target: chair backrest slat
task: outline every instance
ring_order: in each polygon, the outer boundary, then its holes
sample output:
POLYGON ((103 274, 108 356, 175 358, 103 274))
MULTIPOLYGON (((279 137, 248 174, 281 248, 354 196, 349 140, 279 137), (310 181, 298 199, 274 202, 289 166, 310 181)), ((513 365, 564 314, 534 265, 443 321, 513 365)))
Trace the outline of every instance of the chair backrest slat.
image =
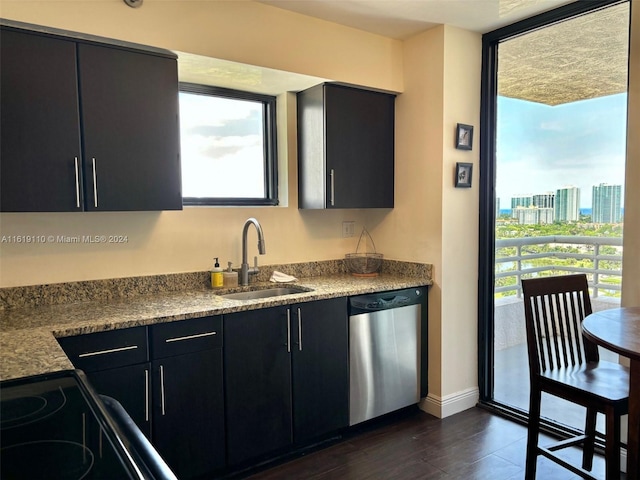
MULTIPOLYGON (((562 345, 569 347, 562 350, 562 354, 563 366, 567 367, 570 363, 575 366, 575 351, 573 343, 571 340, 571 323, 562 320, 557 322, 559 327, 559 338, 567 338, 568 341, 562 345)), ((559 318, 569 319, 569 307, 572 298, 571 295, 557 294, 554 297, 556 302, 556 306, 559 318)))
POLYGON ((570 275, 522 280, 522 284, 524 296, 525 312, 530 368, 536 373, 563 368, 569 368, 598 359, 597 347, 584 339, 581 329, 581 324, 586 315, 592 313, 586 274, 570 275))

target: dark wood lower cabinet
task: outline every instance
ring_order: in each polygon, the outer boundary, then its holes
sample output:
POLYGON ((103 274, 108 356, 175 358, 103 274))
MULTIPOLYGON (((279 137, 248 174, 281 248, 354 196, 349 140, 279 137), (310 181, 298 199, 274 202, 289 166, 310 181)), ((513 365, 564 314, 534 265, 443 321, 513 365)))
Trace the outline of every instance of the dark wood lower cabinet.
POLYGON ((76 367, 84 370, 91 384, 97 392, 117 399, 180 479, 205 478, 225 466, 225 440, 221 317, 215 316, 184 321, 96 333, 58 339, 61 345, 76 367))
POLYGON ((292 349, 294 440, 296 444, 302 444, 326 434, 345 428, 348 424, 348 388, 349 384, 348 369, 348 327, 346 298, 339 298, 296 305, 291 307, 292 327, 294 334, 294 344, 292 349))
POLYGON ((225 375, 228 462, 231 467, 307 443, 348 426, 348 342, 346 298, 334 299, 232 314, 224 317, 225 375))
POLYGON ((292 443, 290 344, 290 332, 287 328, 287 307, 276 307, 232 314, 224 317, 224 349, 228 463, 232 466, 287 447, 292 443))
POLYGON ((228 472, 321 440, 348 426, 348 324, 346 298, 332 299, 235 313, 221 317, 207 317, 60 339, 61 344, 76 367, 83 369, 97 392, 114 398, 119 401, 180 479, 208 478, 221 472, 228 472))
POLYGON ((222 348, 154 360, 152 365, 154 380, 153 443, 157 450, 180 479, 195 478, 224 467, 225 462, 224 405, 222 382, 222 348))
POLYGON ((149 329, 152 370, 153 411, 152 442, 160 454, 180 479, 208 477, 215 471, 225 466, 225 455, 222 334, 222 319, 218 316, 153 325, 149 329))
POLYGON ((150 386, 151 365, 148 363, 140 364, 87 373, 88 378, 96 391, 116 399, 120 403, 147 438, 151 439, 150 386))

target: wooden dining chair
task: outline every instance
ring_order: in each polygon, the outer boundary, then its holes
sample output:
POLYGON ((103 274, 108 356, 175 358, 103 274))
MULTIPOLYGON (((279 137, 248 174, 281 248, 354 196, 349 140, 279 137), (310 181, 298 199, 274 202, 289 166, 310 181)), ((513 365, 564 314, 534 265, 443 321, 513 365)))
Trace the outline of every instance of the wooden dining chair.
POLYGON ((592 312, 586 275, 579 274, 521 280, 524 298, 526 328, 530 378, 530 404, 525 479, 534 480, 538 455, 542 455, 559 464, 583 478, 596 479, 591 473, 596 435, 596 416, 599 411, 606 416, 605 453, 606 480, 620 479, 620 416, 628 413, 629 372, 627 368, 618 364, 599 360, 598 350, 596 345, 584 338, 581 327, 582 320, 592 312), (587 408, 584 434, 543 447, 538 445, 540 426, 541 397, 543 392, 556 396, 587 408), (582 468, 573 465, 554 453, 560 449, 581 444, 583 448, 582 468))

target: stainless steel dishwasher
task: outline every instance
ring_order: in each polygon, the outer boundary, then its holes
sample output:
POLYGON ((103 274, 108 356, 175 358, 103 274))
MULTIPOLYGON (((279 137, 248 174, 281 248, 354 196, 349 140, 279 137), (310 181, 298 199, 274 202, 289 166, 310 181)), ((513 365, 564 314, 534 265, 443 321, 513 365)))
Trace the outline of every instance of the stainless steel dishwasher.
POLYGON ((350 412, 349 424, 353 425, 378 416, 418 403, 421 391, 420 372, 421 358, 421 329, 422 309, 426 307, 426 288, 412 288, 381 293, 350 297, 349 303, 350 412))

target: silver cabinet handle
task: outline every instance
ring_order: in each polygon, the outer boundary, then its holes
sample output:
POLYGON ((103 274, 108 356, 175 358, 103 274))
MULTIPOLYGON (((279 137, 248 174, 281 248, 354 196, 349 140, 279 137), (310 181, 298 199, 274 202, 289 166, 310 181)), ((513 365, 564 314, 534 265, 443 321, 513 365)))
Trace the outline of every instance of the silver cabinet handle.
POLYGON ((290 347, 291 335, 291 325, 290 310, 288 307, 287 312, 287 352, 291 351, 290 347))
POLYGON ((92 157, 93 177, 93 181, 94 201, 94 207, 97 208, 98 206, 97 185, 96 161, 96 160, 97 159, 93 158, 92 157))
POLYGON ((161 393, 161 412, 163 416, 166 414, 165 407, 165 395, 164 374, 164 370, 162 364, 160 367, 160 371, 161 393))
POLYGON ((150 394, 149 389, 150 385, 149 384, 149 370, 145 368, 145 421, 148 422, 149 420, 149 398, 150 394))
POLYGON ((117 348, 104 350, 84 353, 79 355, 78 357, 81 358, 89 357, 107 354, 120 352, 125 351, 137 349, 138 348, 137 344, 132 346, 123 347, 117 348))
POLYGON ((334 169, 330 169, 330 202, 332 206, 335 204, 335 174, 334 169))
POLYGON ((301 313, 301 309, 297 307, 298 325, 298 341, 299 351, 303 351, 302 342, 302 328, 301 313))
POLYGON ((74 157, 75 175, 76 198, 76 204, 77 208, 80 208, 80 194, 79 177, 79 173, 78 156, 74 157))
POLYGON ((214 332, 209 332, 197 334, 189 335, 190 336, 175 337, 169 338, 165 340, 165 343, 169 343, 174 342, 187 340, 204 337, 217 335, 217 331, 212 331, 214 332))

